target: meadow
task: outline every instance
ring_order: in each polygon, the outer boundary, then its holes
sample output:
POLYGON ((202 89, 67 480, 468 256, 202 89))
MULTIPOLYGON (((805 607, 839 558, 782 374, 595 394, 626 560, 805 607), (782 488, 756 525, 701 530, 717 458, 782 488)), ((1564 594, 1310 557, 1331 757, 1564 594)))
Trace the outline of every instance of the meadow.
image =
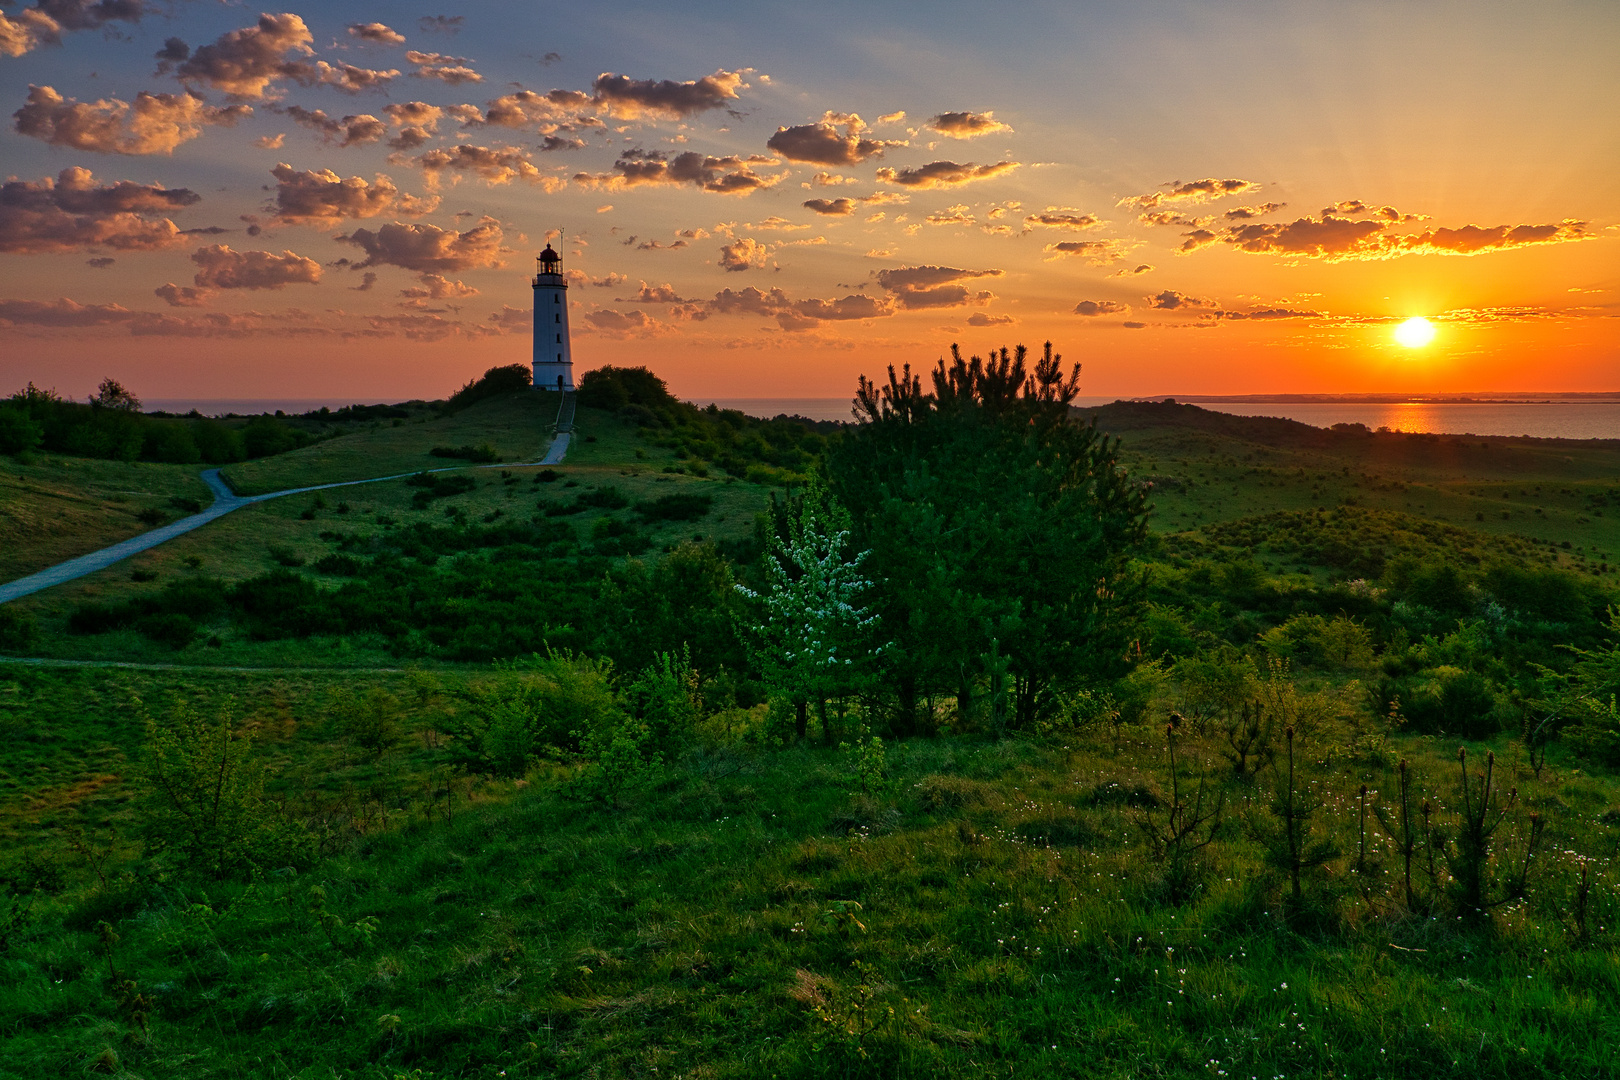
MULTIPOLYGON (((541 397, 495 397, 450 414, 391 419, 225 470, 243 492, 445 466, 432 447, 490 444, 500 461, 440 475, 471 483, 385 482, 258 504, 110 570, 7 606, 27 620, 26 663, 0 662, 0 955, 5 1076, 521 1077, 568 1076, 1605 1077, 1619 1068, 1620 728, 1602 700, 1620 671, 1614 568, 1620 549, 1620 444, 1327 431, 1164 404, 1107 406, 1092 413, 1153 505, 1135 554, 1130 664, 1064 691, 1030 726, 1008 731, 991 680, 974 700, 930 691, 900 732, 871 690, 837 697, 799 738, 792 704, 752 659, 737 582, 765 588, 764 558, 824 436, 635 399, 582 408, 569 461, 543 477, 541 397)), ((104 498, 131 468, 187 482, 183 467, 36 456, 6 467, 30 500, 104 498)), ((44 538, 21 561, 55 558, 44 538)))

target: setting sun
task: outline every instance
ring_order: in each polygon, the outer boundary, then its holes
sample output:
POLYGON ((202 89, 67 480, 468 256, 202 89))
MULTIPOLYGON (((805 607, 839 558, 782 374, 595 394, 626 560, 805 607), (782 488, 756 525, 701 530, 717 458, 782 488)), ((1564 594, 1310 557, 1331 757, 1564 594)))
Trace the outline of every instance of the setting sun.
POLYGON ((1426 318, 1420 316, 1407 319, 1396 327, 1394 334, 1397 341, 1402 345, 1409 348, 1417 348, 1425 346, 1431 342, 1436 332, 1434 325, 1426 318))

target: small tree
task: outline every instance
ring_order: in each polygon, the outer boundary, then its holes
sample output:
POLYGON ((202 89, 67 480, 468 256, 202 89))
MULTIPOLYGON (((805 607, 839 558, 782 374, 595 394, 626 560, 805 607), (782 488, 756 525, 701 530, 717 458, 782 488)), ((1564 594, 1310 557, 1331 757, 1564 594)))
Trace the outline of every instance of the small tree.
POLYGON ((798 738, 806 738, 808 707, 815 705, 827 736, 826 701, 859 691, 870 679, 872 665, 882 650, 869 644, 879 618, 860 603, 870 584, 859 572, 869 552, 847 555, 850 532, 848 515, 819 481, 813 481, 802 498, 787 507, 786 536, 773 532, 765 557, 768 587, 762 594, 739 584, 738 592, 764 605, 764 621, 751 627, 752 650, 769 683, 795 704, 798 738))
POLYGON ((1295 729, 1291 726, 1285 729, 1285 753, 1283 762, 1274 761, 1275 785, 1269 808, 1272 822, 1254 821, 1254 828, 1265 849, 1266 862, 1286 875, 1290 890, 1290 908, 1296 913, 1302 908, 1304 900, 1303 879, 1305 874, 1320 871, 1327 862, 1338 855, 1337 847, 1331 840, 1315 834, 1311 820, 1323 804, 1319 798, 1299 789, 1296 778, 1295 745, 1295 729))
POLYGON ((1173 723, 1165 728, 1169 766, 1170 804, 1163 819, 1156 818, 1152 806, 1144 807, 1136 821, 1147 842, 1152 859, 1163 867, 1163 878, 1168 900, 1173 904, 1182 904, 1194 897, 1204 870, 1202 853, 1215 839, 1221 824, 1224 807, 1224 793, 1209 790, 1205 776, 1200 775, 1195 793, 1188 799, 1182 791, 1176 753, 1176 732, 1173 723))

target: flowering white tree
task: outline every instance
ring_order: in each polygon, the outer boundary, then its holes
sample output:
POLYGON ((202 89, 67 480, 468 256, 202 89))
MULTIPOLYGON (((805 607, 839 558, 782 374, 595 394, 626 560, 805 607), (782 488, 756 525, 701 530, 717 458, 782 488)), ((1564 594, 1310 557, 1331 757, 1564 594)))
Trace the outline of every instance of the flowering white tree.
POLYGON ((739 584, 736 589, 764 606, 764 621, 752 627, 752 648, 768 682, 795 705, 799 738, 807 736, 807 710, 813 702, 826 732, 826 701, 858 691, 870 676, 873 662, 883 649, 871 646, 871 635, 879 620, 859 600, 872 583, 861 577, 860 566, 871 552, 849 555, 850 517, 819 481, 813 481, 800 501, 790 501, 786 509, 786 539, 773 530, 766 553, 767 589, 760 593, 739 584))

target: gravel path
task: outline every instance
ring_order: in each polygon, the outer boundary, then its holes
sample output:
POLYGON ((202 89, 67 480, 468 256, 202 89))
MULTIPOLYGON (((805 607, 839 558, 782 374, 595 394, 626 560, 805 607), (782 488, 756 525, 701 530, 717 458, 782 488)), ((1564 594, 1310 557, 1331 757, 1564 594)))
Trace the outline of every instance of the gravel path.
MULTIPOLYGON (((239 496, 231 492, 215 468, 204 471, 200 476, 215 495, 215 501, 205 510, 100 550, 56 565, 36 573, 0 586, 0 603, 8 602, 97 571, 198 528, 243 506, 291 495, 405 478, 417 474, 410 472, 352 481, 306 486, 251 496, 239 496)), ((541 462, 521 464, 561 464, 570 440, 570 433, 564 432, 556 436, 541 462)), ((430 472, 459 471, 460 466, 425 471, 430 472)), ((513 464, 498 464, 480 468, 513 468, 513 464)))

